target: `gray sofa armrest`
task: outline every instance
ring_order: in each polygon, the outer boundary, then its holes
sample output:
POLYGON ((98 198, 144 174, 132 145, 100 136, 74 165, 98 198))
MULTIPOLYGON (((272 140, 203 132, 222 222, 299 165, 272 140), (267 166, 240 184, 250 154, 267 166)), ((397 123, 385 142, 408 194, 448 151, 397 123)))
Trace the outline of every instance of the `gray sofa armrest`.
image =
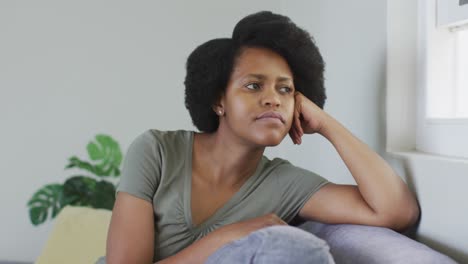
POLYGON ((454 264, 456 262, 447 256, 436 251, 423 244, 387 228, 359 225, 339 224, 341 225, 329 225, 316 222, 307 222, 298 227, 314 234, 324 240, 329 244, 331 253, 337 264, 365 263, 366 264, 401 264, 405 263, 420 264, 454 264))

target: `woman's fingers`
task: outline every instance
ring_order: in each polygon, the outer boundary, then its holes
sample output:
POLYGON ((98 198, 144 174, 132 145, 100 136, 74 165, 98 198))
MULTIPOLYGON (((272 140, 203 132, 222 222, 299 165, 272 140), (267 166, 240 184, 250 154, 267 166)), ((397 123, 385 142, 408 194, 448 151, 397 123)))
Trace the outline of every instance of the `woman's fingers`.
POLYGON ((274 225, 287 225, 287 223, 280 218, 280 217, 273 213, 271 213, 264 216, 265 217, 267 218, 267 222, 268 222, 274 225))
POLYGON ((294 119, 296 120, 294 120, 295 126, 294 124, 296 135, 297 133, 297 139, 298 143, 296 144, 300 144, 301 142, 301 138, 303 134, 302 128, 301 125, 300 117, 300 113, 298 109, 296 109, 296 111, 294 119))
POLYGON ((294 144, 299 144, 299 134, 297 130, 295 122, 294 122, 290 129, 289 134, 291 138, 292 139, 294 144))
POLYGON ((301 144, 302 140, 301 139, 304 133, 301 125, 300 114, 301 99, 300 95, 302 95, 298 92, 296 92, 295 95, 295 103, 293 116, 293 120, 290 131, 289 132, 290 136, 292 139, 294 144, 301 144))

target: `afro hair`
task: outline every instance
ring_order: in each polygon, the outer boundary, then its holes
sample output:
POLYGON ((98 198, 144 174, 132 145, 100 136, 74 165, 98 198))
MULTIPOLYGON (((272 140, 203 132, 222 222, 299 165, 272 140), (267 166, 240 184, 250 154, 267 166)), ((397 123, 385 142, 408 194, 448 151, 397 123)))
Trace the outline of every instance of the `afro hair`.
POLYGON ((210 133, 217 130, 219 123, 218 117, 213 110, 213 106, 225 91, 236 60, 244 47, 258 47, 267 48, 277 53, 285 59, 292 70, 295 88, 322 109, 326 99, 324 84, 324 62, 318 49, 309 33, 295 25, 288 17, 267 11, 262 11, 247 16, 240 20, 236 25, 233 31, 232 38, 221 38, 208 41, 197 47, 189 56, 186 63, 185 94, 185 105, 191 116, 193 123, 200 131, 210 133))

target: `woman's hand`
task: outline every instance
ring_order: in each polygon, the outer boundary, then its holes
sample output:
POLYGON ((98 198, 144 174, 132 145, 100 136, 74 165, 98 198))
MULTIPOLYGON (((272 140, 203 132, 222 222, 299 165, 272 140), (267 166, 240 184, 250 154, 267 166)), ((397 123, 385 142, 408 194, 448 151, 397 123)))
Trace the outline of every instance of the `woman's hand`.
POLYGON ((229 238, 230 242, 242 238, 257 230, 270 226, 279 225, 287 225, 287 223, 285 222, 274 213, 270 213, 262 216, 251 219, 238 222, 222 227, 223 231, 223 235, 225 235, 229 238))
POLYGON ((294 111, 293 122, 289 134, 294 144, 301 144, 301 137, 305 134, 321 133, 321 130, 324 126, 327 121, 328 114, 306 97, 299 92, 295 92, 295 106, 294 111))
POLYGON ((199 240, 196 241, 178 253, 156 263, 160 264, 181 263, 204 263, 210 255, 211 255, 224 245, 236 240, 240 239, 248 235, 252 232, 268 226, 281 225, 287 225, 286 223, 273 213, 255 218, 230 224, 219 228, 215 230, 199 240))

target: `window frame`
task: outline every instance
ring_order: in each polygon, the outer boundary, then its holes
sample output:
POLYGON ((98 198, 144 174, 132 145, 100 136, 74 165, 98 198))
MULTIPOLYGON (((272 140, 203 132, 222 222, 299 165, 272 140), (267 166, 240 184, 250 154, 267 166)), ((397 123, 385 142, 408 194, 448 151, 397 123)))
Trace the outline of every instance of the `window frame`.
POLYGON ((421 62, 416 66, 420 68, 417 78, 417 87, 418 92, 417 106, 418 104, 416 135, 416 150, 422 152, 459 158, 468 158, 468 118, 442 118, 428 117, 429 110, 427 106, 429 85, 443 85, 447 82, 450 87, 451 97, 452 102, 457 99, 454 98, 456 91, 453 74, 455 61, 454 54, 451 50, 454 46, 455 37, 445 23, 443 28, 437 27, 437 15, 441 12, 435 12, 434 8, 439 8, 442 6, 434 0, 418 0, 418 37, 417 48, 419 49, 417 61, 421 62), (445 65, 446 69, 441 69, 440 65, 445 65))
POLYGON ((430 81, 428 76, 434 77, 434 69, 430 68, 435 52, 433 44, 429 42, 434 36, 429 26, 434 29, 436 15, 435 9, 437 0, 421 0, 415 1, 393 0, 387 2, 387 108, 387 152, 394 154, 407 152, 424 153, 468 161, 468 119, 458 118, 427 118, 426 111, 427 86, 430 81))

